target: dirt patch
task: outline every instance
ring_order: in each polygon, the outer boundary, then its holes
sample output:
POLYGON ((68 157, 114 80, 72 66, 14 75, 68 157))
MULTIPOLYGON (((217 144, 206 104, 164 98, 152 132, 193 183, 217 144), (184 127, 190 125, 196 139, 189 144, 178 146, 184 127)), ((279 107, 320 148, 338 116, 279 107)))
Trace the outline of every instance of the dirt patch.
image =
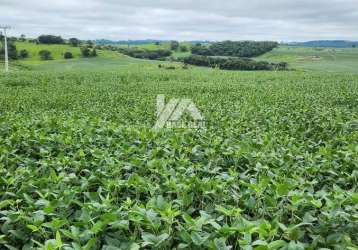
POLYGON ((306 56, 308 57, 304 57, 303 60, 308 61, 317 61, 321 60, 321 57, 319 56, 306 56))

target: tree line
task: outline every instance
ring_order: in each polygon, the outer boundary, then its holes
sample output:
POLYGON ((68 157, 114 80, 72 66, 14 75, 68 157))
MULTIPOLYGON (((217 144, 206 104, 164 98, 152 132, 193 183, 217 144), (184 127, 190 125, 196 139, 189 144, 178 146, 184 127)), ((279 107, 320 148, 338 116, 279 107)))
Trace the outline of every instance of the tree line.
POLYGON ((264 42, 248 41, 225 41, 223 42, 217 42, 212 44, 208 46, 204 46, 200 44, 193 46, 191 50, 193 54, 207 56, 220 56, 241 57, 252 57, 259 56, 268 52, 272 50, 278 46, 278 42, 262 41, 264 42))
POLYGON ((271 63, 264 61, 255 61, 251 59, 245 58, 224 58, 212 57, 197 55, 192 55, 187 57, 183 58, 183 63, 187 64, 206 67, 217 68, 225 70, 243 70, 247 71, 260 70, 287 70, 287 66, 288 66, 286 62, 276 63, 271 63))
POLYGON ((152 50, 136 48, 118 48, 117 51, 128 56, 136 58, 154 60, 165 60, 166 57, 171 56, 172 52, 173 51, 162 49, 152 50))

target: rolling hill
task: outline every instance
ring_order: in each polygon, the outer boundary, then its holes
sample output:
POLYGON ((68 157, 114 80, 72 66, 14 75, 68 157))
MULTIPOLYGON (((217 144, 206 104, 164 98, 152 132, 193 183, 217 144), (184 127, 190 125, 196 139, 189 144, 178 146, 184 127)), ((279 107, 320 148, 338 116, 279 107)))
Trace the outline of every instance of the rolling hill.
POLYGON ((358 47, 358 41, 354 41, 336 40, 317 40, 317 41, 297 42, 292 42, 287 44, 291 46, 308 47, 316 47, 335 48, 347 48, 358 47))

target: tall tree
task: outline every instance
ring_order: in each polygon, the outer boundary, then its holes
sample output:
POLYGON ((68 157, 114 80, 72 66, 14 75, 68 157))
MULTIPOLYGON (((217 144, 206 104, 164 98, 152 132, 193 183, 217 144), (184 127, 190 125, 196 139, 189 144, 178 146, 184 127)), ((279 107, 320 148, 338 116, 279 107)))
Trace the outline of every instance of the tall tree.
POLYGON ((69 40, 69 44, 74 47, 78 47, 80 44, 81 43, 79 39, 75 38, 70 38, 69 40))
POLYGON ((38 37, 38 42, 42 44, 63 44, 64 42, 65 41, 61 38, 63 37, 58 36, 48 35, 42 35, 38 37))
MULTIPOLYGON (((18 54, 16 46, 14 41, 8 39, 8 54, 9 58, 14 60, 17 59, 18 59, 18 54)), ((4 60, 5 49, 4 46, 4 37, 1 32, 0 35, 0 56, 1 60, 4 60)))
POLYGON ((179 44, 180 45, 178 41, 171 41, 170 46, 171 50, 175 51, 179 48, 179 44))

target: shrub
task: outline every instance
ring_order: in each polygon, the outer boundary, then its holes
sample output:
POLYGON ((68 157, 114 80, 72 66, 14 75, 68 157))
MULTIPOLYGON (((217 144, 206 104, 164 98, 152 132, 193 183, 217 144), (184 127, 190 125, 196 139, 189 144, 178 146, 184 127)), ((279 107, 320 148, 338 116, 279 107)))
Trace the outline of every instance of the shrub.
POLYGON ((29 57, 29 53, 26 49, 22 49, 19 53, 19 57, 23 59, 24 59, 29 57))
POLYGON ((41 50, 39 53, 40 59, 43 60, 51 60, 53 59, 50 51, 46 50, 41 50))
POLYGON ((90 56, 92 57, 96 57, 97 56, 97 52, 95 48, 91 51, 90 56))
POLYGON ((90 49, 87 47, 83 47, 82 49, 81 47, 81 52, 82 56, 86 58, 89 57, 90 57, 91 53, 90 49))
POLYGON ((72 59, 73 58, 73 54, 70 52, 65 52, 64 55, 64 59, 72 59))
POLYGON ((90 40, 89 39, 86 43, 88 48, 93 48, 94 46, 94 42, 90 40))
POLYGON ((92 51, 87 45, 86 47, 82 47, 81 50, 81 52, 82 56, 86 58, 91 57, 95 57, 97 56, 97 52, 96 49, 92 49, 92 51))
POLYGON ((183 52, 187 52, 188 50, 187 46, 183 45, 180 46, 180 51, 183 52))

